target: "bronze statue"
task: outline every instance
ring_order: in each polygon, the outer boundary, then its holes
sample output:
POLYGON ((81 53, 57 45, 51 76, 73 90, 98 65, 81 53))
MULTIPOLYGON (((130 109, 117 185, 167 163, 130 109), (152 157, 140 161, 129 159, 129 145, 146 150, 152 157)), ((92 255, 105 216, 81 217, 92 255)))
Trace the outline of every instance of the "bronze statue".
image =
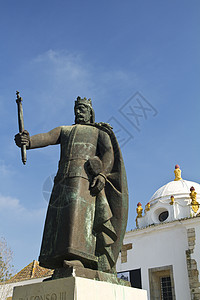
POLYGON ((27 131, 20 133, 15 136, 15 141, 18 146, 26 145, 26 149, 33 149, 57 144, 61 144, 61 153, 57 175, 55 176, 54 185, 49 203, 44 230, 39 260, 41 266, 53 269, 58 268, 62 268, 63 264, 68 265, 79 265, 91 269, 111 273, 115 273, 115 264, 121 248, 126 228, 128 211, 128 194, 126 176, 124 165, 120 149, 115 136, 110 125, 106 123, 95 123, 95 116, 90 99, 77 97, 74 108, 75 114, 75 124, 71 126, 60 126, 46 133, 38 134, 30 137, 27 131))

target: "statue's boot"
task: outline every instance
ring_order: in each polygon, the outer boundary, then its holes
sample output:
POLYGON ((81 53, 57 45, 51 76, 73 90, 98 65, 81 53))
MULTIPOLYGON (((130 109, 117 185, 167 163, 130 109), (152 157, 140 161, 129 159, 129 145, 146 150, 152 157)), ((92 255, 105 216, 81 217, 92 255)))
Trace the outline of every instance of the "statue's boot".
POLYGON ((83 267, 84 269, 84 266, 82 262, 78 260, 74 260, 68 261, 69 260, 64 260, 63 262, 63 266, 64 268, 75 267, 83 267))

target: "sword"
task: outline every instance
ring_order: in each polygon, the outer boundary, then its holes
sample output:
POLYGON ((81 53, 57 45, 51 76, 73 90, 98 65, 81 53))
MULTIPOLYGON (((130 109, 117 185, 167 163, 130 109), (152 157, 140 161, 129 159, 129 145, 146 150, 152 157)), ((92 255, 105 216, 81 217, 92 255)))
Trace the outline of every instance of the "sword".
MULTIPOLYGON (((22 104, 22 97, 19 96, 19 91, 16 91, 17 98, 16 100, 18 111, 18 121, 19 129, 19 133, 23 133, 24 129, 23 111, 22 104)), ((26 157, 26 145, 22 145, 21 148, 21 155, 23 164, 25 165, 26 163, 27 158, 26 157)))

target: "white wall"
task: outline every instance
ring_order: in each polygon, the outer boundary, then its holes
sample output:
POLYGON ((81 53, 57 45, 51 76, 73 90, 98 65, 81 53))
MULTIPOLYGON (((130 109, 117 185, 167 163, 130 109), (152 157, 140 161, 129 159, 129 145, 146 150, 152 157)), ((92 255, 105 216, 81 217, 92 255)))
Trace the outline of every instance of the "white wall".
POLYGON ((191 228, 195 228, 195 238, 196 236, 195 244, 194 253, 192 254, 192 258, 196 260, 197 264, 197 268, 199 272, 200 275, 200 223, 199 223, 194 227, 191 226, 191 228))
POLYGON ((176 299, 186 300, 190 299, 190 294, 186 258, 186 250, 188 249, 187 230, 185 226, 178 221, 175 222, 167 223, 161 225, 153 226, 143 229, 128 232, 125 237, 124 244, 133 243, 133 249, 128 251, 128 258, 127 263, 122 264, 119 258, 117 265, 117 271, 120 272, 128 270, 137 269, 141 268, 142 284, 142 288, 148 290, 148 296, 150 299, 149 290, 148 268, 153 268, 173 265, 173 271, 175 290, 176 299))

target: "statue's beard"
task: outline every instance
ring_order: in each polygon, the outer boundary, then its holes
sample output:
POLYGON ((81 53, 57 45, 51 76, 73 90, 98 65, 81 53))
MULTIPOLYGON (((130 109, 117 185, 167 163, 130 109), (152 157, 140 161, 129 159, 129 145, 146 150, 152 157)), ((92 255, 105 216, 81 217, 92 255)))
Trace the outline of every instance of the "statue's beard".
POLYGON ((88 119, 88 116, 80 115, 78 116, 76 116, 75 119, 75 123, 78 124, 85 124, 90 123, 90 119, 88 119))

